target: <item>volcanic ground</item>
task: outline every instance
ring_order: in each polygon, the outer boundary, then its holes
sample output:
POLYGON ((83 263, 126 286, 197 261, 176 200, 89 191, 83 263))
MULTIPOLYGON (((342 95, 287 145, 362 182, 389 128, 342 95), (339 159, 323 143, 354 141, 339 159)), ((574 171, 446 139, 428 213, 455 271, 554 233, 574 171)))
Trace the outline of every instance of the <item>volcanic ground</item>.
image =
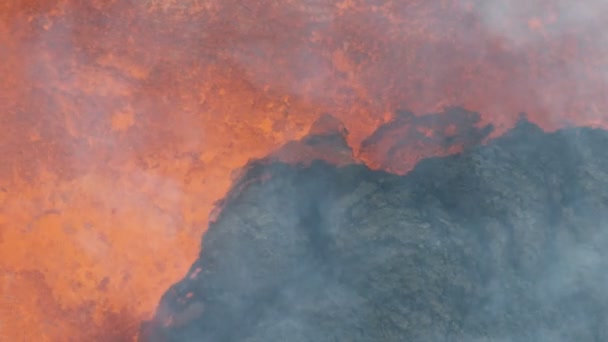
MULTIPOLYGON (((307 164, 286 163, 274 157, 251 162, 235 182, 216 219, 205 233, 200 254, 187 275, 164 294, 154 320, 142 324, 141 341, 297 341, 608 341, 607 245, 608 187, 608 131, 588 128, 569 128, 547 133, 523 117, 509 133, 486 143, 480 142, 487 128, 471 135, 460 154, 421 160, 412 171, 402 176, 374 170, 360 164, 338 165, 320 159, 307 164)), ((340 130, 331 132, 318 130, 298 144, 309 146, 335 147, 342 157, 345 153, 340 130)))

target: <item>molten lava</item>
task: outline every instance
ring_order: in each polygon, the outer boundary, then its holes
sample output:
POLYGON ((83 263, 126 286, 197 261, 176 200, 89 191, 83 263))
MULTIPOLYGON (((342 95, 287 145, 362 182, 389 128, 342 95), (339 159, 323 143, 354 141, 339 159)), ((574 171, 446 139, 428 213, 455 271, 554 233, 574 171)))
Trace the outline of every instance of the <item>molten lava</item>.
POLYGON ((482 137, 488 123, 494 127, 492 138, 506 131, 524 111, 532 121, 549 130, 572 124, 607 127, 608 43, 603 33, 607 28, 608 3, 596 0, 579 3, 562 0, 523 1, 441 0, 250 1, 220 0, 11 0, 0 3, 0 156, 0 340, 49 341, 132 340, 140 321, 150 317, 162 292, 183 275, 195 257, 213 204, 224 196, 231 185, 231 173, 252 158, 263 157, 289 141, 301 139, 316 120, 327 112, 343 122, 356 161, 403 174, 418 158, 455 151, 443 149, 436 136, 445 136, 463 145, 482 137), (463 118, 477 128, 465 129, 460 122, 441 123, 441 115, 408 121, 393 114, 403 108, 418 117, 456 105, 480 113, 479 119, 463 118), (386 124, 399 142, 385 142, 382 146, 369 135, 386 124), (405 143, 422 144, 420 149, 405 148, 389 157, 383 153, 405 143))

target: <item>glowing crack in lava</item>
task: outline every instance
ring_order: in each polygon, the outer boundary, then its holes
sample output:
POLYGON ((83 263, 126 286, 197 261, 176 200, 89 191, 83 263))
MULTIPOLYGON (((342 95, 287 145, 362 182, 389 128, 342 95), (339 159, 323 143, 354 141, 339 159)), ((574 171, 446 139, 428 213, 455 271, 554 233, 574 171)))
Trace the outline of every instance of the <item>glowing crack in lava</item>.
MULTIPOLYGON (((399 109, 409 110, 415 116, 442 112, 444 106, 460 106, 480 113, 479 128, 492 123, 496 137, 513 125, 521 111, 547 131, 570 124, 606 127, 608 73, 607 2, 595 0, 578 3, 563 0, 515 1, 447 0, 367 1, 119 0, 10 0, 0 3, 0 275, 0 339, 15 341, 107 341, 132 340, 140 321, 150 317, 162 292, 183 275, 196 255, 213 203, 223 197, 231 184, 231 173, 252 158, 263 157, 288 141, 301 138, 320 115, 330 113, 343 122, 357 161, 403 174, 421 157, 454 152, 435 148, 420 148, 388 158, 370 135, 399 109)), ((450 133, 450 125, 422 125, 420 132, 426 137, 450 133), (432 127, 442 127, 446 132, 433 132, 432 127)), ((394 134, 408 134, 414 131, 404 125, 394 134)))

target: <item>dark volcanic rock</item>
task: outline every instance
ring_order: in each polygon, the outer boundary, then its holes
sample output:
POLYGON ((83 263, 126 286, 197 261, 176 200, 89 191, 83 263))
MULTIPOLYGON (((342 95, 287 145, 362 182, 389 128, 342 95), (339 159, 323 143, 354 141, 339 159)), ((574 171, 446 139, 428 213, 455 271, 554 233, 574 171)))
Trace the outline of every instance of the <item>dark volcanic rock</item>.
POLYGON ((480 114, 466 110, 460 107, 447 107, 443 112, 427 114, 419 116, 407 111, 397 111, 392 120, 380 126, 373 134, 363 141, 358 156, 367 161, 368 165, 397 174, 404 174, 410 171, 416 165, 418 161, 427 156, 444 156, 454 154, 472 146, 478 145, 489 137, 495 128, 491 125, 482 125, 480 114))
POLYGON ((298 141, 292 141, 287 143, 279 149, 271 154, 265 159, 268 161, 277 161, 292 164, 308 165, 315 160, 322 160, 328 162, 333 165, 339 166, 355 164, 352 151, 346 140, 348 132, 342 123, 337 119, 331 115, 325 114, 318 119, 312 126, 307 135, 298 141))
POLYGON ((608 217, 608 131, 588 129, 570 129, 548 134, 524 120, 512 132, 484 146, 471 147, 459 155, 424 160, 405 177, 374 171, 358 165, 337 168, 320 161, 304 168, 278 163, 253 165, 242 182, 267 174, 238 194, 234 194, 205 236, 201 254, 184 280, 172 287, 163 298, 155 321, 146 324, 142 336, 149 341, 500 341, 608 341, 608 271, 606 222, 608 217))

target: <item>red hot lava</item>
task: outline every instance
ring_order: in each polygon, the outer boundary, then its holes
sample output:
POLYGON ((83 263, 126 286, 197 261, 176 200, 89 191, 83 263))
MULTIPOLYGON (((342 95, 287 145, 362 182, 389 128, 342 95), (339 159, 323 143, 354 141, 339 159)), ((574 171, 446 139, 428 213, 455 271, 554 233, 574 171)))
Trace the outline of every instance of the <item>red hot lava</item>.
POLYGON ((316 119, 328 112, 343 122, 356 161, 395 172, 406 172, 420 157, 455 152, 444 149, 436 137, 445 136, 463 146, 476 139, 458 122, 443 123, 440 115, 420 119, 424 113, 441 113, 444 107, 459 106, 480 113, 479 121, 464 120, 480 129, 492 123, 495 137, 513 125, 520 112, 526 112, 531 120, 549 131, 568 124, 606 126, 608 73, 607 2, 595 0, 578 3, 564 0, 433 0, 387 1, 373 0, 315 1, 171 0, 11 0, 0 3, 0 129, 0 337, 5 340, 53 341, 62 340, 131 340, 141 319, 149 318, 162 292, 184 274, 197 252, 213 203, 224 196, 231 183, 230 173, 251 159, 264 156, 287 142, 300 139, 316 119), (398 108, 411 111, 410 119, 397 116, 389 128, 401 142, 379 142, 370 134, 391 121, 398 108))

